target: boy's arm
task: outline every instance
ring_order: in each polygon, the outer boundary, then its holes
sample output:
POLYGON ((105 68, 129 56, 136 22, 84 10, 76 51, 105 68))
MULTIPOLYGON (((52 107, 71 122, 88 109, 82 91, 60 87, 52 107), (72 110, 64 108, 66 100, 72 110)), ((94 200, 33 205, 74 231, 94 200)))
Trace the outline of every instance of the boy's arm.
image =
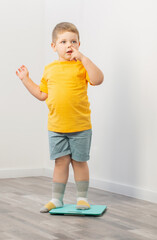
POLYGON ((90 82, 94 85, 98 85, 102 83, 104 79, 104 76, 102 72, 90 59, 83 55, 83 54, 73 47, 71 47, 73 51, 71 55, 71 59, 69 60, 77 60, 77 59, 81 61, 85 68, 88 73, 90 80, 90 82))
POLYGON ((29 78, 25 78, 27 79, 23 79, 22 81, 25 86, 32 95, 41 101, 45 101, 47 99, 48 95, 49 94, 40 91, 40 87, 36 84, 29 78))
POLYGON ((41 101, 43 101, 47 99, 48 95, 49 94, 40 91, 40 87, 32 81, 29 77, 29 73, 27 68, 23 65, 18 69, 19 71, 20 72, 16 71, 16 75, 19 77, 25 86, 32 95, 41 101))
POLYGON ((90 82, 94 85, 100 85, 103 81, 104 80, 104 76, 102 72, 90 59, 83 55, 83 56, 81 61, 88 73, 90 80, 90 82))

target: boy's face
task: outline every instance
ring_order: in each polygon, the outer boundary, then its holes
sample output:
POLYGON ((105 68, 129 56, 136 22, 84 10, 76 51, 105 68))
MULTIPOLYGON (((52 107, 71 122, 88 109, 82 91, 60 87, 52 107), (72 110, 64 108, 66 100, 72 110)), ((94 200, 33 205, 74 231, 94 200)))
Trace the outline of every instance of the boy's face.
POLYGON ((63 32, 65 33, 58 34, 57 38, 56 43, 51 43, 51 46, 55 52, 57 52, 59 56, 59 60, 62 61, 69 61, 71 57, 72 50, 71 47, 73 47, 78 50, 80 45, 80 43, 78 39, 78 35, 76 33, 70 32, 63 32))

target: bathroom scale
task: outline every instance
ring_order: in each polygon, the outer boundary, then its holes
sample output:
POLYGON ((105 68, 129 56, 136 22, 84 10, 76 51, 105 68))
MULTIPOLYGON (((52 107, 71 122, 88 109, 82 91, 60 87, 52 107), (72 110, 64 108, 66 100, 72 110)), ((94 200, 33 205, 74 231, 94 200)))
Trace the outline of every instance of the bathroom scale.
POLYGON ((65 204, 64 206, 60 208, 56 208, 49 211, 50 214, 57 215, 55 214, 60 215, 77 215, 94 216, 99 216, 103 214, 107 208, 107 206, 105 205, 90 205, 90 209, 82 210, 76 209, 76 205, 69 204, 65 204))

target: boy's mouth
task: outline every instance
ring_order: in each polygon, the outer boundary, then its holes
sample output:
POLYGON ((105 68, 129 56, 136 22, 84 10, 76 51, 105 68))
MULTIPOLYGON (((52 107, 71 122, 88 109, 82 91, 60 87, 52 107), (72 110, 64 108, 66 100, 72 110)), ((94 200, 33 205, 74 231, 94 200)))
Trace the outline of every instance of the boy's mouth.
POLYGON ((71 54, 72 52, 72 50, 67 51, 68 54, 71 54))

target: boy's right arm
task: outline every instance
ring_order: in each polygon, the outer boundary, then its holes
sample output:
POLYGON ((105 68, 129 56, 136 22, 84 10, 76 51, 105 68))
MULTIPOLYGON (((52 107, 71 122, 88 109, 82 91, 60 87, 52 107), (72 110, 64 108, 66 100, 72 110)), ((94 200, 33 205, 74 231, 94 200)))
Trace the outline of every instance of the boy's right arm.
POLYGON ((18 69, 19 71, 20 72, 16 71, 16 75, 19 77, 25 86, 32 95, 41 101, 43 101, 47 99, 48 95, 49 94, 40 91, 40 87, 32 81, 29 77, 29 73, 27 68, 23 65, 18 69))

